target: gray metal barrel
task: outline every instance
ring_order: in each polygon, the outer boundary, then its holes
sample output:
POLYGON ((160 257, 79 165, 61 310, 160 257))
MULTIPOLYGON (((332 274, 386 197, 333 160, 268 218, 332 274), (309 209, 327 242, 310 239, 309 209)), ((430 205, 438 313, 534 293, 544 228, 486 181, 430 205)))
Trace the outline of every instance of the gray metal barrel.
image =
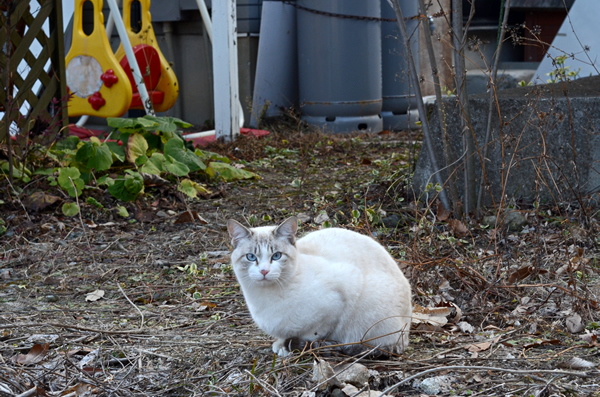
POLYGON ((297 0, 299 96, 303 120, 333 132, 342 133, 360 130, 380 133, 383 125, 380 113, 382 108, 381 35, 381 22, 366 19, 362 17, 380 17, 380 1, 350 0, 297 0))
MULTIPOLYGON (((237 28, 238 33, 259 33, 260 29, 261 16, 262 4, 263 0, 236 0, 237 28)), ((220 0, 213 0, 216 1, 220 0)))
MULTIPOLYGON (((410 80, 410 71, 405 52, 405 46, 398 27, 397 22, 382 22, 381 32, 382 36, 382 60, 383 102, 382 113, 384 129, 395 130, 407 129, 409 125, 408 109, 416 110, 416 101, 410 80)), ((411 36, 411 48, 418 71, 419 66, 418 57, 418 42, 419 38, 418 19, 414 18, 406 21, 408 31, 411 36)), ((414 0, 400 0, 400 5, 405 18, 417 15, 418 11, 418 2, 414 0)), ((393 9, 387 0, 381 0, 381 12, 382 18, 396 19, 393 9)), ((412 118, 411 123, 416 122, 416 113, 412 118)))

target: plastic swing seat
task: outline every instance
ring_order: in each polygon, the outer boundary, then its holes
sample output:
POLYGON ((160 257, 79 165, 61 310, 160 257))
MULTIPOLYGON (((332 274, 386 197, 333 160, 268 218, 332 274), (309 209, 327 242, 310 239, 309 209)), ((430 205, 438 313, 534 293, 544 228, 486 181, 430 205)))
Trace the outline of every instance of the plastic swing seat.
MULTIPOLYGON (((122 44, 116 54, 112 52, 104 26, 104 18, 102 12, 103 0, 79 0, 75 0, 73 38, 71 48, 66 57, 67 73, 67 84, 71 97, 69 101, 69 115, 74 117, 85 115, 101 117, 120 117, 130 109, 144 109, 133 75, 122 44), (87 1, 93 5, 93 31, 88 35, 83 30, 83 4, 87 1)), ((123 5, 124 15, 123 21, 147 89, 155 111, 160 112, 170 109, 174 104, 178 96, 178 84, 174 72, 160 51, 151 25, 150 0, 125 0, 123 5), (140 35, 131 29, 131 3, 139 1, 141 8, 140 35)))
MULTIPOLYGON (((139 44, 133 47, 133 51, 140 69, 144 75, 144 81, 151 101, 155 109, 164 102, 165 92, 156 90, 158 84, 161 76, 161 65, 158 53, 153 47, 145 44, 139 44)), ((127 57, 123 57, 119 63, 125 72, 132 86, 132 100, 129 108, 135 108, 144 109, 141 97, 138 91, 127 57)))
MULTIPOLYGON (((169 109, 174 105, 179 93, 179 85, 173 69, 160 50, 151 22, 150 0, 123 0, 123 20, 127 34, 135 52, 137 61, 144 77, 148 91, 156 112, 163 112, 169 109), (146 52, 151 48, 157 51, 155 55, 146 54, 144 61, 139 58, 143 55, 135 50, 143 45, 146 52), (139 3, 139 14, 132 15, 132 3, 139 3), (159 62, 159 73, 156 73, 155 64, 159 62), (149 86, 147 76, 154 83, 149 86), (145 65, 151 66, 148 70, 145 65), (156 100, 152 97, 156 94, 156 100), (162 94, 162 100, 158 100, 162 94)), ((114 54, 126 71, 131 69, 124 66, 126 58, 122 43, 114 54)), ((136 100, 136 89, 134 84, 134 93, 131 108, 138 109, 144 109, 138 94, 136 100)))

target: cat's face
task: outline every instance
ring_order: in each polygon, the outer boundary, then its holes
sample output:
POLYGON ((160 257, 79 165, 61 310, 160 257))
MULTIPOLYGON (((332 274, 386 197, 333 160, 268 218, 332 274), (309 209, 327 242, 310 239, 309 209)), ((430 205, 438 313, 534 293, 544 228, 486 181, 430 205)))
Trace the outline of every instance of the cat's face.
POLYGON ((297 221, 296 217, 291 217, 276 227, 261 227, 250 229, 233 220, 229 220, 227 225, 234 249, 231 259, 238 280, 245 285, 267 286, 276 283, 280 285, 284 283, 287 277, 293 273, 296 255, 295 236, 297 229, 297 221))

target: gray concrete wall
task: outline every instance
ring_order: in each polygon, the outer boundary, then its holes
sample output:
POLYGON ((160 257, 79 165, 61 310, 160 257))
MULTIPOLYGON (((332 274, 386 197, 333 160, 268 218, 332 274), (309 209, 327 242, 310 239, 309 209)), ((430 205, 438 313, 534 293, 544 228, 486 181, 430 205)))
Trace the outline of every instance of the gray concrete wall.
MULTIPOLYGON (((599 94, 600 78, 593 77, 566 84, 564 92, 561 84, 542 87, 528 87, 502 91, 498 98, 501 118, 494 106, 491 140, 486 161, 488 182, 485 193, 485 204, 498 203, 501 197, 521 199, 531 203, 538 200, 545 203, 569 201, 600 191, 600 138, 598 132, 600 124, 600 100, 599 94)), ((477 186, 481 177, 481 159, 488 112, 487 95, 475 95, 470 98, 471 122, 479 150, 475 157, 478 177, 477 186)), ((462 113, 454 99, 447 99, 445 103, 447 115, 446 121, 454 158, 458 160, 457 175, 462 179, 462 166, 464 159, 461 147, 462 138, 460 129, 462 113)), ((433 182, 431 160, 428 153, 422 149, 414 176, 414 186, 417 191, 422 191, 428 182, 433 182)), ((436 112, 432 112, 430 122, 437 161, 441 168, 445 166, 442 141, 436 112)), ((448 180, 449 172, 449 168, 442 172, 443 180, 448 180)), ((458 189, 462 192, 462 182, 458 189)))

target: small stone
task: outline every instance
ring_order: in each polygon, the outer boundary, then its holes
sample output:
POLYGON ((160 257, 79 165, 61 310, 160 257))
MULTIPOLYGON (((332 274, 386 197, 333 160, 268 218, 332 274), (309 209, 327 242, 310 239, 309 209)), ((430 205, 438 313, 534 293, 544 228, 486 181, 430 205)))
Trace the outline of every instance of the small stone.
POLYGON ((56 302, 58 301, 58 297, 55 295, 47 295, 45 299, 46 299, 47 302, 56 302))
POLYGON ((399 215, 395 214, 386 217, 381 220, 382 223, 386 228, 393 229, 395 228, 401 223, 402 219, 399 215))
POLYGON ((515 211, 511 211, 506 214, 504 221, 509 231, 516 231, 520 232, 523 228, 523 227, 527 225, 527 221, 526 217, 519 212, 515 211))
POLYGON ((351 384, 357 387, 361 388, 368 383, 369 379, 369 371, 366 366, 358 363, 354 363, 354 364, 347 365, 349 364, 337 366, 335 369, 337 379, 342 382, 351 384))
MULTIPOLYGON (((349 395, 342 390, 343 389, 336 388, 331 393, 331 397, 346 397, 349 395)), ((359 390, 355 388, 357 392, 359 390)), ((348 387, 347 385, 346 387, 348 387)), ((356 394, 355 392, 354 394, 356 394)))
POLYGON ((304 223, 308 223, 310 222, 312 218, 309 214, 305 213, 300 213, 296 215, 296 217, 300 222, 304 223))
POLYGON ((449 376, 441 375, 443 376, 438 376, 425 379, 418 384, 418 388, 426 394, 431 395, 436 395, 443 391, 450 389, 451 383, 450 385, 451 379, 449 376))
POLYGON ((342 386, 342 384, 337 378, 330 364, 324 360, 319 361, 314 361, 313 366, 313 374, 312 381, 316 383, 317 390, 323 390, 327 389, 329 385, 336 386, 342 386))
POLYGON ((484 226, 494 227, 496 223, 497 218, 493 215, 489 216, 484 217, 481 223, 484 226))
POLYGON ((165 218, 169 216, 166 212, 162 211, 158 211, 156 214, 158 217, 165 218))
POLYGON ((570 333, 577 333, 582 332, 585 328, 585 324, 584 324, 580 315, 574 312, 571 316, 567 317, 566 322, 566 326, 570 333))
POLYGON ((10 279, 12 275, 14 272, 12 268, 8 268, 4 269, 0 269, 0 279, 6 280, 10 279))
POLYGON ((472 325, 467 322, 461 321, 463 322, 459 322, 457 325, 463 333, 473 333, 475 329, 474 328, 472 325))
POLYGON ((325 212, 320 212, 315 219, 315 223, 317 224, 321 224, 330 219, 327 213, 325 212))

